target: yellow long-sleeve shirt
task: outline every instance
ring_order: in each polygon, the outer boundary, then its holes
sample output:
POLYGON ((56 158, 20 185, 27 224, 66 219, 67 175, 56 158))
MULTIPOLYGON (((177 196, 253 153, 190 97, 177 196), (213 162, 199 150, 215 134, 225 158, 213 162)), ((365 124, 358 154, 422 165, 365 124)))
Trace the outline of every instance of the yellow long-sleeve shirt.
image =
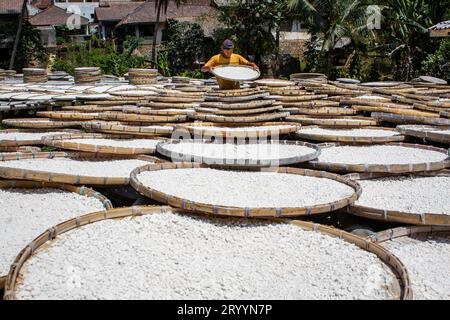
MULTIPOLYGON (((215 67, 221 65, 251 65, 251 63, 239 54, 233 54, 228 58, 221 54, 214 55, 204 66, 211 67, 215 67)), ((239 82, 235 81, 231 81, 219 78, 217 79, 220 89, 225 90, 235 89, 239 89, 239 82)))

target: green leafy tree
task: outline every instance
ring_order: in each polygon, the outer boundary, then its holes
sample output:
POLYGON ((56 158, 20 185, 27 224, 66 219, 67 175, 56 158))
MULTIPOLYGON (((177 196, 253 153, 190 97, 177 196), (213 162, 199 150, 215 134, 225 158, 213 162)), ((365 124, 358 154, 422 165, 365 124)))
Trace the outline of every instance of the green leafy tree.
POLYGON ((242 54, 253 56, 256 63, 260 64, 262 56, 264 55, 278 52, 280 26, 282 21, 289 19, 290 15, 285 9, 286 1, 282 0, 250 1, 242 0, 238 0, 227 6, 221 7, 219 17, 220 21, 225 25, 225 29, 216 32, 215 36, 218 48, 220 43, 228 37, 236 42, 236 47, 242 54))
POLYGON ((450 81, 450 39, 441 40, 439 48, 433 54, 429 54, 423 62, 421 71, 424 74, 430 75, 442 78, 450 81))
POLYGON ((185 22, 180 22, 173 20, 168 20, 168 25, 167 32, 168 40, 165 44, 165 48, 168 56, 169 66, 173 72, 178 73, 184 70, 189 70, 193 68, 194 61, 198 60, 205 56, 206 47, 205 46, 205 36, 201 26, 195 23, 185 22))

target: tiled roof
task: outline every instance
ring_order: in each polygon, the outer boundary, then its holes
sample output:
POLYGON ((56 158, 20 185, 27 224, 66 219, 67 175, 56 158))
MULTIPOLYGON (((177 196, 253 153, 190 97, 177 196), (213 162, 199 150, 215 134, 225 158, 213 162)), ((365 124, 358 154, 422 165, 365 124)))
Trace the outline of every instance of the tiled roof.
POLYGON ((120 2, 118 3, 110 3, 106 6, 102 6, 95 9, 95 13, 97 21, 116 21, 118 22, 136 10, 140 6, 144 3, 142 2, 126 2, 122 3, 120 2))
POLYGON ((32 0, 31 4, 37 8, 43 10, 51 6, 52 4, 52 0, 32 0))
MULTIPOLYGON (((211 0, 184 0, 178 7, 174 1, 170 1, 168 7, 167 14, 161 13, 160 21, 164 21, 167 19, 193 18, 203 16, 212 16, 217 14, 217 9, 211 6, 211 0)), ((118 25, 119 26, 129 24, 136 24, 156 22, 157 11, 156 10, 154 1, 146 1, 133 12, 125 17, 118 25)))
POLYGON ((23 1, 25 0, 0 0, 0 14, 20 14, 22 9, 23 1))
POLYGON ((75 24, 75 22, 79 22, 82 25, 87 25, 89 22, 89 20, 81 16, 74 14, 70 13, 63 9, 56 6, 51 6, 43 11, 29 18, 29 22, 33 25, 38 26, 62 26, 68 24, 75 24))

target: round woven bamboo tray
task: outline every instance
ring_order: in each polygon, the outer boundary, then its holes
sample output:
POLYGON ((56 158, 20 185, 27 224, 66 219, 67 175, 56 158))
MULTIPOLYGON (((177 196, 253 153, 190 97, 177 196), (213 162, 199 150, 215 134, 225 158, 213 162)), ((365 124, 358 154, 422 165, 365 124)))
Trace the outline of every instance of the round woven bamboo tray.
MULTIPOLYGON (((389 136, 344 136, 328 134, 302 132, 303 129, 314 128, 321 128, 318 126, 310 126, 306 127, 303 127, 295 133, 295 136, 302 139, 325 142, 359 143, 372 144, 391 142, 399 142, 404 141, 405 137, 399 133, 396 129, 377 127, 365 127, 360 130, 368 129, 382 131, 391 132, 395 132, 397 135, 389 136)), ((335 131, 343 130, 347 130, 345 129, 338 129, 335 131)))
POLYGON ((117 112, 106 112, 98 115, 98 119, 106 120, 133 122, 159 123, 176 122, 183 122, 187 120, 187 115, 167 116, 161 116, 133 114, 117 112))
POLYGON ((295 85, 295 82, 291 81, 276 79, 259 79, 254 82, 261 86, 274 87, 286 87, 295 85))
MULTIPOLYGON (((298 110, 298 114, 306 115, 327 116, 343 116, 354 115, 359 113, 358 111, 350 108, 336 107, 329 107, 309 108, 305 108, 301 107, 303 108, 297 108, 298 110)), ((288 121, 295 121, 295 116, 289 117, 288 121)))
POLYGON ((234 103, 251 101, 265 98, 270 96, 271 95, 267 92, 262 92, 264 93, 258 93, 249 95, 241 96, 219 97, 221 96, 205 96, 204 101, 211 102, 223 102, 234 103))
MULTIPOLYGON (((0 189, 12 189, 16 188, 25 189, 33 189, 46 188, 59 189, 70 192, 79 194, 83 196, 96 198, 101 202, 106 210, 111 210, 113 207, 111 201, 101 194, 97 192, 90 188, 85 187, 81 187, 64 184, 54 183, 45 183, 30 181, 4 180, 0 180, 0 189)), ((3 289, 6 281, 7 275, 0 275, 0 289, 3 289)))
MULTIPOLYGON (((379 209, 360 205, 352 204, 346 210, 348 213, 370 219, 374 220, 401 223, 405 223, 415 225, 427 225, 446 226, 450 226, 450 215, 446 214, 426 213, 419 213, 415 214, 393 210, 379 209)), ((358 180, 375 179, 380 177, 364 174, 353 174, 351 179, 358 180)), ((418 173, 416 176, 429 176, 433 173, 425 174, 418 173)), ((450 174, 446 173, 442 173, 438 175, 448 177, 450 174)))
MULTIPOLYGON (((0 177, 7 179, 29 180, 36 181, 61 183, 79 185, 125 185, 129 184, 129 178, 119 177, 91 176, 82 176, 75 173, 71 174, 61 173, 55 173, 47 171, 35 170, 28 170, 16 168, 11 168, 7 167, 7 161, 27 159, 43 159, 66 158, 80 160, 109 160, 130 159, 129 155, 127 158, 111 155, 102 155, 89 153, 65 152, 41 152, 39 153, 26 153, 4 154, 0 154, 0 177)), ((157 163, 163 162, 157 158, 149 156, 135 156, 132 158, 147 161, 153 161, 157 163)))
POLYGON ((149 107, 153 109, 175 109, 173 108, 182 109, 191 109, 199 104, 195 103, 171 103, 159 102, 149 101, 151 102, 141 103, 140 102, 139 107, 149 107))
POLYGON ((152 165, 148 165, 137 168, 131 173, 131 186, 145 196, 165 204, 185 210, 205 213, 214 215, 244 217, 287 217, 308 215, 333 211, 343 208, 356 201, 361 193, 361 187, 354 181, 332 173, 303 169, 286 167, 270 168, 266 168, 265 171, 269 170, 272 172, 294 174, 331 179, 345 184, 356 190, 351 196, 332 203, 323 204, 300 208, 256 208, 228 207, 194 202, 187 199, 183 199, 163 193, 145 186, 139 180, 137 176, 142 172, 160 170, 186 168, 207 168, 208 166, 200 164, 183 162, 181 163, 168 163, 152 165))
POLYGON ((327 78, 325 74, 319 73, 295 73, 290 75, 290 80, 300 80, 311 79, 322 78, 326 79, 327 78))
POLYGON ((336 101, 322 100, 312 100, 314 101, 294 102, 284 101, 283 100, 282 105, 286 107, 309 108, 332 107, 338 107, 340 106, 340 102, 336 101))
MULTIPOLYGON (((346 164, 342 163, 320 162, 320 160, 314 161, 310 161, 309 165, 314 169, 336 172, 354 172, 369 173, 373 172, 382 173, 401 173, 424 172, 435 171, 448 168, 450 167, 450 159, 448 156, 445 160, 436 162, 418 163, 412 164, 391 164, 387 165, 383 164, 346 164)), ((434 147, 415 144, 397 143, 390 143, 386 146, 400 146, 436 151, 448 155, 448 150, 434 147)), ((329 144, 324 147, 331 147, 338 146, 337 144, 329 144)))
POLYGON ((400 125, 396 127, 398 131, 405 135, 423 139, 427 141, 450 144, 450 127, 436 126, 412 125, 400 125))
POLYGON ((118 122, 94 121, 89 122, 82 123, 83 128, 91 131, 107 133, 114 134, 122 134, 138 136, 144 136, 148 137, 161 136, 159 135, 165 136, 170 135, 174 130, 174 126, 168 125, 159 125, 147 126, 129 125, 118 122))
POLYGON ((258 114, 262 114, 273 111, 277 111, 281 109, 283 109, 283 107, 279 105, 276 105, 272 106, 259 108, 247 109, 229 110, 225 110, 213 108, 195 107, 194 106, 195 111, 202 113, 209 113, 217 115, 237 115, 258 114))
POLYGON ((276 101, 274 100, 254 100, 256 101, 252 101, 240 103, 233 103, 211 102, 203 102, 199 104, 200 107, 205 108, 214 108, 224 110, 235 110, 259 108, 265 107, 273 105, 276 101))
POLYGON ((146 97, 146 100, 153 102, 172 103, 184 103, 182 104, 197 102, 202 102, 204 98, 198 97, 185 97, 179 96, 181 97, 173 96, 153 95, 155 96, 150 96, 146 97))
POLYGON ((297 123, 275 122, 263 122, 253 126, 237 126, 233 124, 215 123, 207 122, 200 122, 196 123, 176 125, 175 132, 181 132, 186 131, 197 140, 197 135, 201 140, 205 137, 219 137, 235 139, 236 138, 246 138, 269 137, 276 135, 278 136, 285 135, 296 132, 301 126, 297 123), (275 126, 269 130, 268 126, 275 126))
POLYGON ((273 160, 256 160, 248 157, 246 158, 235 159, 203 156, 199 157, 188 152, 184 153, 173 152, 168 148, 170 144, 185 143, 197 142, 198 143, 211 144, 215 145, 217 142, 202 140, 184 140, 173 140, 162 142, 157 145, 157 149, 158 153, 166 157, 170 158, 172 162, 192 162, 201 163, 209 166, 216 167, 230 168, 235 167, 252 167, 256 168, 259 167, 284 166, 309 161, 317 158, 320 154, 320 148, 316 145, 309 143, 297 141, 278 140, 276 141, 265 141, 264 143, 256 142, 257 144, 268 145, 291 145, 304 146, 313 149, 312 153, 286 158, 281 158, 273 160))
POLYGON ((256 79, 260 77, 260 71, 252 67, 243 65, 233 65, 227 64, 229 65, 218 66, 212 69, 212 73, 217 77, 227 80, 232 81, 251 81, 256 79), (227 69, 229 69, 232 68, 239 70, 240 72, 238 77, 230 77, 228 76, 223 72, 227 69))
POLYGON ((78 105, 74 106, 62 106, 61 109, 63 111, 68 111, 80 113, 99 113, 107 111, 122 111, 125 109, 133 107, 133 108, 136 106, 108 106, 104 107, 95 105, 78 105))
POLYGON ((289 117, 290 114, 287 112, 280 112, 276 113, 263 114, 254 116, 241 116, 235 117, 223 116, 207 114, 199 114, 199 113, 192 115, 192 119, 201 120, 212 122, 229 123, 248 123, 265 122, 284 118, 289 117))
POLYGON ((414 108, 420 110, 430 112, 438 113, 442 111, 444 111, 448 109, 448 107, 443 107, 431 106, 419 103, 415 103, 414 106, 414 108))
POLYGON ((316 95, 306 94, 308 95, 293 96, 275 95, 271 95, 270 97, 278 101, 287 102, 298 102, 311 101, 320 100, 328 98, 328 95, 324 94, 320 95, 316 95))
POLYGON ((415 116, 409 116, 387 113, 380 113, 376 112, 371 114, 371 117, 376 119, 380 121, 390 122, 396 124, 422 124, 433 125, 446 126, 450 126, 450 119, 440 118, 421 117, 415 116))
POLYGON ((89 113, 85 112, 85 113, 66 111, 39 111, 35 114, 39 117, 50 118, 50 119, 71 120, 94 120, 98 117, 99 113, 89 113))
POLYGON ((154 109, 143 107, 132 107, 134 108, 129 108, 121 110, 125 113, 141 114, 146 115, 157 115, 164 116, 183 115, 187 115, 194 114, 196 110, 192 109, 154 109))
MULTIPOLYGON (((53 227, 48 229, 39 236, 28 246, 21 251, 16 258, 12 266, 5 282, 5 289, 4 300, 16 300, 16 287, 23 277, 23 267, 27 260, 35 254, 36 250, 46 246, 59 235, 63 234, 89 224, 109 219, 116 219, 168 212, 172 208, 161 206, 142 206, 140 207, 133 207, 112 209, 104 212, 96 212, 87 214, 74 219, 68 220, 53 227)), ((413 298, 413 294, 408 273, 406 269, 400 260, 380 245, 369 240, 341 230, 318 224, 304 221, 281 219, 273 219, 272 222, 283 222, 292 224, 307 231, 316 232, 332 237, 341 239, 358 247, 374 254, 393 270, 398 279, 400 290, 399 299, 405 300, 409 300, 413 298)))
POLYGON ((52 120, 45 118, 20 118, 18 119, 6 119, 2 120, 2 124, 12 127, 22 128, 41 129, 64 128, 71 128, 80 126, 80 122, 76 121, 60 121, 52 120))
POLYGON ((352 109, 359 111, 374 112, 378 112, 391 113, 399 115, 411 116, 420 117, 427 117, 434 118, 434 117, 438 118, 440 116, 439 115, 435 113, 427 112, 411 109, 402 109, 396 108, 382 107, 366 106, 356 105, 352 105, 352 109))
MULTIPOLYGON (((24 146, 41 145, 42 143, 41 138, 36 138, 34 139, 27 139, 23 140, 11 139, 6 139, 0 140, 0 148, 3 147, 15 147, 24 146)), ((51 134, 51 132, 45 131, 36 130, 28 129, 8 129, 6 130, 1 130, 0 133, 34 133, 51 134)), ((62 130, 62 131, 67 133, 67 134, 80 132, 77 130, 73 130, 67 129, 69 130, 62 130)))
POLYGON ((47 81, 48 80, 47 75, 47 73, 45 69, 37 68, 24 68, 22 69, 23 73, 23 79, 24 83, 42 83, 47 81))
POLYGON ((244 96, 264 92, 264 91, 257 87, 251 87, 247 88, 234 89, 226 90, 222 90, 218 88, 208 92, 208 96, 223 97, 244 96))
POLYGON ((407 237, 413 235, 422 236, 431 236, 435 235, 442 236, 450 236, 450 228, 446 226, 407 226, 403 227, 399 227, 392 229, 385 230, 374 234, 368 237, 367 239, 375 243, 381 243, 395 239, 403 237, 407 237))
POLYGON ((329 118, 302 116, 290 116, 288 121, 297 122, 303 125, 318 125, 324 127, 348 128, 352 128, 372 126, 377 126, 378 122, 372 118, 364 117, 349 117, 329 118))
POLYGON ((81 133, 77 134, 71 134, 57 135, 43 138, 41 143, 58 148, 63 149, 100 154, 140 155, 141 154, 154 154, 156 151, 156 146, 151 148, 143 147, 127 147, 96 145, 91 143, 73 142, 70 140, 77 139, 111 139, 128 140, 133 137, 125 135, 113 135, 93 133, 81 133))
POLYGON ((448 118, 450 118, 450 111, 442 111, 439 113, 441 117, 448 118))

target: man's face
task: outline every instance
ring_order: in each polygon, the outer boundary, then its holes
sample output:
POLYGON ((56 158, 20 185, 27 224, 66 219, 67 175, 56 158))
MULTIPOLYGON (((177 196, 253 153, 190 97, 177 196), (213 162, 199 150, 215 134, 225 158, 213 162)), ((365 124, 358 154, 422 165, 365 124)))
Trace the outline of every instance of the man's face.
POLYGON ((224 56, 228 58, 232 55, 233 51, 233 49, 222 49, 222 52, 224 56))

